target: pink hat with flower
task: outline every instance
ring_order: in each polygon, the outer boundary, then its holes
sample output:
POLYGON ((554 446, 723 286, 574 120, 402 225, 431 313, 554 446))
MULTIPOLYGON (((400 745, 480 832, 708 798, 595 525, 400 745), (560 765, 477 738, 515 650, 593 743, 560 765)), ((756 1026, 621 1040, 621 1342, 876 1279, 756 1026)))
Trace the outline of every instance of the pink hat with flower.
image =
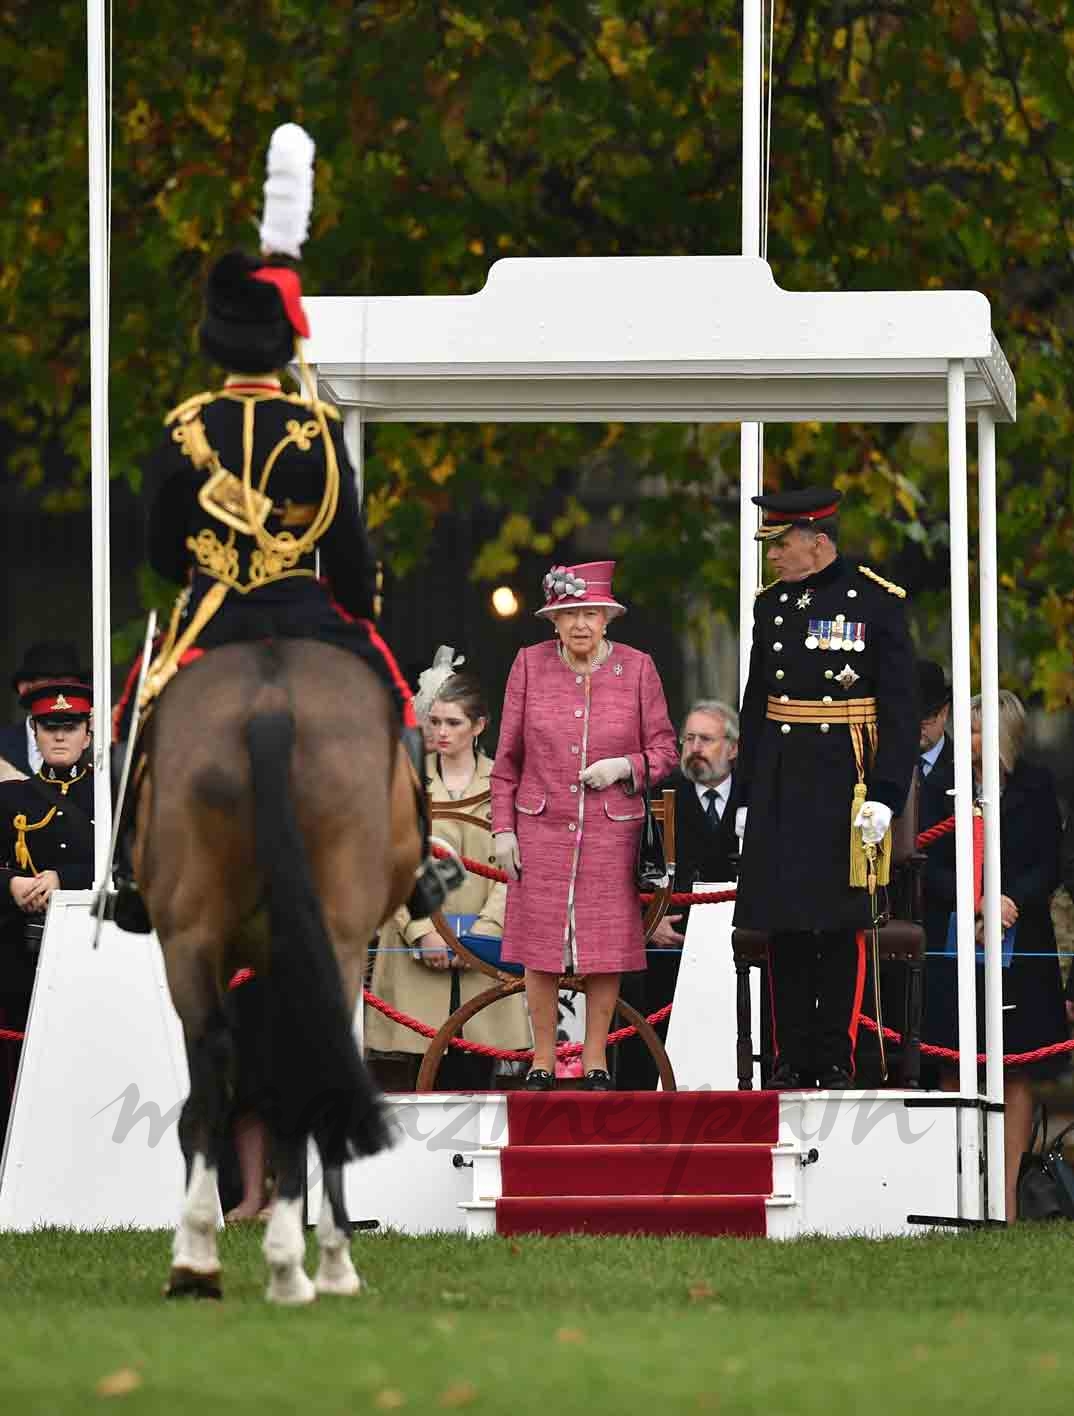
POLYGON ((543 585, 545 605, 536 611, 537 617, 549 617, 559 611, 582 606, 604 607, 608 610, 610 619, 626 613, 625 607, 616 600, 612 593, 612 580, 616 562, 608 560, 566 566, 554 565, 544 578, 543 585))

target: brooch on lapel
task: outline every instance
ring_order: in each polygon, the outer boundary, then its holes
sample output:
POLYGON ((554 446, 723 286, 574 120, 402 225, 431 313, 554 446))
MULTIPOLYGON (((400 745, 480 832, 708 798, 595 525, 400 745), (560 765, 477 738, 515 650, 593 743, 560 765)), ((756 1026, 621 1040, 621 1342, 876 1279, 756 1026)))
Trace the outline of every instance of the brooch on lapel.
POLYGON ((613 672, 615 676, 620 677, 622 676, 624 671, 622 663, 617 663, 614 667, 613 672))

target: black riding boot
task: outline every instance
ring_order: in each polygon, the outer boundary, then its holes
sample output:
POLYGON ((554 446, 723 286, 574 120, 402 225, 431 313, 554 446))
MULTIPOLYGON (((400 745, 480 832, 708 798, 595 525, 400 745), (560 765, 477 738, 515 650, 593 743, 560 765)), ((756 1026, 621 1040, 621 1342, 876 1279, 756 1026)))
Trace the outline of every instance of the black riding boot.
POLYGON ((416 792, 416 797, 422 841, 422 863, 417 872, 414 887, 406 907, 413 918, 426 918, 442 906, 449 893, 465 882, 465 870, 454 857, 439 860, 432 856, 430 846, 430 819, 425 778, 425 751, 423 734, 420 728, 402 728, 402 740, 416 772, 420 787, 416 792))
MULTIPOLYGON (((115 891, 106 910, 106 915, 123 931, 144 934, 152 933, 153 926, 134 877, 133 862, 133 848, 136 825, 133 812, 128 809, 123 827, 118 837, 113 868, 115 891)), ((126 741, 112 745, 111 766, 113 804, 115 807, 127 746, 126 741)))

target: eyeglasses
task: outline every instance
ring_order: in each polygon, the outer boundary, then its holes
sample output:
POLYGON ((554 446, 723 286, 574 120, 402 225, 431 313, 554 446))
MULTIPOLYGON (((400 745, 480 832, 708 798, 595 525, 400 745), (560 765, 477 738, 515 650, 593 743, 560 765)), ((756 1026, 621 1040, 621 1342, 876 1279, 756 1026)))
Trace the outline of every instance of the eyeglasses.
POLYGON ((727 739, 707 734, 699 733, 685 733, 680 740, 682 746, 688 746, 691 742, 695 742, 704 747, 710 747, 727 739))

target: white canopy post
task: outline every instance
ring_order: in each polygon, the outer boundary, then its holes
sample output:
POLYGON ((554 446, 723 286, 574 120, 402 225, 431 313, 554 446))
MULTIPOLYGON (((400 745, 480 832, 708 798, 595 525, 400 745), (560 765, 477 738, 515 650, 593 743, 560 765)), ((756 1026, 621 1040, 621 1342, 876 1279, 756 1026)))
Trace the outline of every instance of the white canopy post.
POLYGON ((95 823, 94 878, 98 889, 109 882, 104 880, 111 832, 110 749, 111 660, 110 651, 110 568, 108 374, 109 341, 108 204, 109 194, 105 0, 90 0, 87 7, 88 159, 90 303, 91 511, 92 557, 91 563, 94 714, 94 815, 95 823))
POLYGON ((985 964, 986 1092, 990 1107, 986 1115, 988 1218, 1005 1219, 1005 1174, 1003 1093, 1002 928, 1000 914, 1001 878, 1000 772, 999 753, 998 579, 996 525, 995 423, 991 412, 982 410, 978 417, 979 572, 981 660, 982 797, 984 816, 983 904, 985 964))
POLYGON ((354 470, 355 483, 360 505, 364 503, 364 422, 361 408, 348 408, 343 415, 344 442, 354 470))
MULTIPOLYGON (((742 256, 759 257, 761 234, 762 89, 762 0, 744 0, 743 11, 742 184, 742 256)), ((747 679, 752 633, 756 580, 757 551, 754 539, 758 515, 751 498, 762 490, 763 424, 743 422, 740 433, 740 563, 739 622, 739 699, 743 693, 747 679)))
MULTIPOLYGON (((964 1099, 978 1096, 977 1069, 973 851, 973 785, 969 723, 970 701, 970 646, 966 407, 966 373, 963 359, 950 359, 947 372, 948 408, 949 505, 951 577, 953 738, 955 769, 957 962, 958 999, 959 1089, 964 1099)), ((959 1121, 962 1166, 960 1176, 960 1212, 964 1218, 980 1219, 979 1112, 972 1106, 961 1107, 959 1121)))

